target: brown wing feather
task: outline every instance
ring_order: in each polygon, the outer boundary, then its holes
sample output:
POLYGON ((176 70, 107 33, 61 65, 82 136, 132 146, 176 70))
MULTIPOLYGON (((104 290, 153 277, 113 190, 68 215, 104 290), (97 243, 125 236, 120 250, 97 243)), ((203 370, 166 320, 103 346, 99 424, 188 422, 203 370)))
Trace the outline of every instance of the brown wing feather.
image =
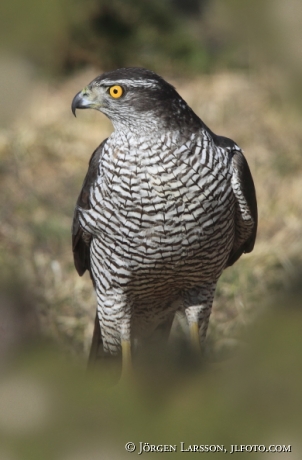
POLYGON ((72 228, 72 246, 74 259, 74 263, 79 275, 82 276, 86 270, 90 270, 90 248, 91 236, 83 231, 79 222, 79 208, 90 209, 90 203, 89 199, 91 187, 97 177, 99 161, 103 147, 107 139, 102 142, 102 143, 93 153, 90 160, 87 174, 84 180, 82 189, 78 198, 74 214, 72 228))

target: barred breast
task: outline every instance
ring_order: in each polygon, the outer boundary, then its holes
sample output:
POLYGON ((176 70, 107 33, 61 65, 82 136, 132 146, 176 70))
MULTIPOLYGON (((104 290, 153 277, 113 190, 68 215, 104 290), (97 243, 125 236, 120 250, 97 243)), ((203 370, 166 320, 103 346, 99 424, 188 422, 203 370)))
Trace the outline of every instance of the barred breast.
MULTIPOLYGON (((151 323, 155 326, 172 309, 180 306, 177 302, 181 291, 206 283, 216 281, 225 266, 233 244, 235 200, 231 184, 232 170, 228 152, 216 146, 206 131, 193 135, 183 144, 179 134, 167 133, 149 142, 145 139, 138 139, 134 136, 114 132, 105 145, 100 159, 97 179, 90 193, 91 209, 80 211, 80 222, 83 229, 94 236, 91 246, 91 266, 98 297, 98 304, 102 306, 103 325, 109 327, 113 314, 117 321, 125 314, 125 305, 134 310, 134 316, 140 316, 140 311, 144 310, 142 315, 147 330, 151 323), (152 303, 152 312, 148 320, 148 307, 152 303), (159 316, 155 322, 156 310, 159 316)), ((137 328, 142 333, 141 323, 137 328)))
POLYGON ((156 267, 172 268, 188 259, 198 259, 200 264, 207 254, 211 254, 209 271, 213 273, 218 269, 218 277, 225 261, 226 245, 232 246, 234 203, 234 196, 231 184, 232 174, 228 152, 215 146, 205 132, 198 136, 192 135, 190 141, 178 148, 173 148, 173 144, 180 145, 176 135, 163 135, 158 142, 153 142, 150 146, 142 140, 134 145, 133 139, 114 135, 106 143, 100 160, 98 177, 90 196, 91 210, 82 211, 80 221, 83 228, 99 239, 104 256, 120 262, 133 270, 152 269, 156 267), (131 148, 126 146, 131 140, 131 148), (213 258, 213 247, 216 257, 213 258))

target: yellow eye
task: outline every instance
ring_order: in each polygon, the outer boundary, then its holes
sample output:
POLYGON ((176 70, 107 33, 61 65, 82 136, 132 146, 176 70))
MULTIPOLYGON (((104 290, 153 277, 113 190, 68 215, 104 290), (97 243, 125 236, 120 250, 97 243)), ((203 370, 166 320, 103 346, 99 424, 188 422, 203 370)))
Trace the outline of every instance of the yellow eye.
POLYGON ((118 85, 115 85, 109 88, 109 93, 111 97, 116 98, 116 99, 121 97, 123 94, 123 89, 122 87, 118 85))

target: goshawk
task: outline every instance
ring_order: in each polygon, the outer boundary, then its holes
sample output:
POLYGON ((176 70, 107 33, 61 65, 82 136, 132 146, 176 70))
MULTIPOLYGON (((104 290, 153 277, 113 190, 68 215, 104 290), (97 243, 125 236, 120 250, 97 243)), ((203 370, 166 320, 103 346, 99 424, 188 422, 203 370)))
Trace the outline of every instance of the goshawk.
POLYGON ((142 68, 125 68, 100 75, 74 97, 71 110, 92 108, 104 113, 112 122, 115 130, 92 154, 87 174, 76 206, 73 223, 73 249, 75 265, 80 276, 89 269, 97 295, 97 312, 90 360, 95 357, 100 347, 103 353, 113 355, 122 353, 124 371, 131 367, 131 349, 134 343, 138 346, 160 330, 169 331, 176 312, 181 309, 187 317, 193 347, 199 348, 205 338, 216 284, 223 270, 234 263, 241 255, 252 251, 256 237, 257 221, 257 207, 254 184, 247 162, 239 146, 231 139, 214 134, 193 111, 170 84, 153 72, 142 68))

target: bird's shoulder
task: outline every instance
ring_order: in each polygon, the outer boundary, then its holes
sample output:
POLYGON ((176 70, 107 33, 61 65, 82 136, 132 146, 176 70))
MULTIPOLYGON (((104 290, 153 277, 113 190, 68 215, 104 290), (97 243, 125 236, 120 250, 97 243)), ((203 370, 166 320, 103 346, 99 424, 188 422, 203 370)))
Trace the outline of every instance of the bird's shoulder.
POLYGON ((240 150, 240 149, 236 143, 231 139, 226 137, 217 135, 212 132, 211 133, 215 146, 225 149, 232 152, 232 151, 236 151, 240 150))

